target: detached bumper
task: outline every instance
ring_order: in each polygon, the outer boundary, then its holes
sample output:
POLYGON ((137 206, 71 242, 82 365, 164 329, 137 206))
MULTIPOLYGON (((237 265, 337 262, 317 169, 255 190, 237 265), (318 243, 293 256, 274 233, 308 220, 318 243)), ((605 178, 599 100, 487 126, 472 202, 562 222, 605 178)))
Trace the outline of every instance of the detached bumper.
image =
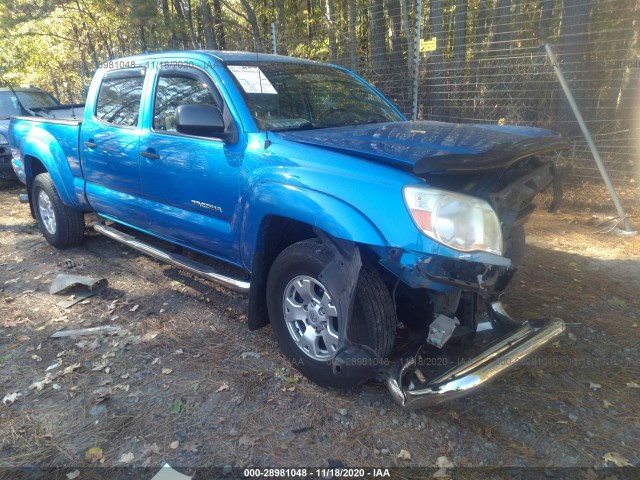
POLYGON ((492 380, 509 371, 523 360, 542 348, 563 333, 565 329, 564 321, 557 319, 542 319, 524 322, 521 326, 495 341, 469 360, 429 380, 425 376, 420 367, 420 359, 415 357, 393 367, 388 373, 386 384, 395 402, 407 409, 416 409, 434 405, 473 393, 492 380))

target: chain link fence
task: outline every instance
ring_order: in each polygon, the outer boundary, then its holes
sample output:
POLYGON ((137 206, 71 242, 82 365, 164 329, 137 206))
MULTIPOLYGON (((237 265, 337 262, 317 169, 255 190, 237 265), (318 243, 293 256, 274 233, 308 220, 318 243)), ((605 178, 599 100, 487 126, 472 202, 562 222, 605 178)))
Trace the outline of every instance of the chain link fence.
MULTIPOLYGON (((611 210, 613 204, 595 162, 566 99, 543 47, 543 41, 548 40, 558 54, 560 65, 624 206, 633 210, 640 206, 640 54, 638 42, 640 13, 638 0, 575 0, 553 1, 483 0, 466 2, 437 0, 383 1, 370 0, 359 12, 368 29, 357 33, 355 62, 347 55, 350 44, 349 30, 337 36, 333 52, 316 51, 307 54, 353 69, 371 82, 410 118, 459 122, 486 122, 544 127, 560 131, 570 139, 572 148, 558 159, 565 175, 565 195, 567 203, 596 210, 611 210), (414 96, 417 100, 417 112, 413 111, 414 96), (420 50, 416 63, 415 50, 420 50)), ((325 22, 334 17, 327 14, 325 22)))

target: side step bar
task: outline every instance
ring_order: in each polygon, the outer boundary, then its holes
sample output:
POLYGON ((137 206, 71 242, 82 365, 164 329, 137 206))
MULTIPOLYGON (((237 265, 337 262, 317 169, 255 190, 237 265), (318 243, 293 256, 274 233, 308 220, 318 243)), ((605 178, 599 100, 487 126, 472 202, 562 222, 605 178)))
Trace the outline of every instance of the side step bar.
POLYGON ((563 333, 565 329, 564 322, 559 318, 526 321, 519 327, 486 348, 472 359, 428 381, 421 372, 413 373, 419 369, 418 360, 414 357, 394 366, 390 371, 386 383, 395 402, 405 409, 416 409, 434 405, 470 394, 500 376, 563 333), (422 379, 416 386, 412 377, 422 379))
POLYGON ((220 284, 232 290, 243 293, 248 293, 250 289, 250 282, 225 276, 216 272, 212 267, 196 261, 182 255, 165 251, 142 241, 133 236, 122 232, 114 228, 99 223, 93 228, 98 232, 112 239, 153 257, 189 271, 206 279, 220 284))

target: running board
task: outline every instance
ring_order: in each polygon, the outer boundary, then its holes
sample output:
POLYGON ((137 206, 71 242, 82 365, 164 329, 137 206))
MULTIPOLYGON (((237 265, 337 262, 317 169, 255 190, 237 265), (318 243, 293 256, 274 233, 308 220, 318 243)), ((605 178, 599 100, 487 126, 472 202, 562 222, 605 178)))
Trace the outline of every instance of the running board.
POLYGON ((114 228, 99 223, 93 228, 98 232, 112 239, 153 257, 189 271, 206 279, 220 284, 232 290, 243 293, 248 293, 250 289, 250 282, 225 276, 218 273, 211 267, 182 255, 165 251, 142 241, 135 237, 122 232, 114 228))

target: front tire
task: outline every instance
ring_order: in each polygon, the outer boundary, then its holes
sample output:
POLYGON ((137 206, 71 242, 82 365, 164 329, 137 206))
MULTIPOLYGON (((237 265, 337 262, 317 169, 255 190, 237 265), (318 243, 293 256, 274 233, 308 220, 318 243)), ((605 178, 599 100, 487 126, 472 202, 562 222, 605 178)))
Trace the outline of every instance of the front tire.
POLYGON ((43 173, 36 176, 32 189, 32 200, 35 213, 40 229, 48 243, 57 248, 64 249, 76 246, 82 243, 84 232, 85 223, 83 214, 64 205, 58 194, 52 179, 48 173, 43 173))
MULTIPOLYGON (((334 375, 331 364, 338 345, 341 319, 337 317, 337 312, 334 302, 339 292, 330 292, 319 279, 320 272, 333 260, 333 253, 329 246, 314 238, 294 244, 282 251, 275 260, 269 272, 267 283, 267 305, 272 328, 282 351, 289 359, 295 368, 312 381, 322 386, 343 389, 352 387, 367 379, 354 379, 334 375)), ((388 290, 379 274, 365 262, 360 271, 355 294, 355 303, 347 334, 351 341, 369 346, 383 358, 388 357, 393 347, 396 329, 396 319, 395 310, 388 290)))

